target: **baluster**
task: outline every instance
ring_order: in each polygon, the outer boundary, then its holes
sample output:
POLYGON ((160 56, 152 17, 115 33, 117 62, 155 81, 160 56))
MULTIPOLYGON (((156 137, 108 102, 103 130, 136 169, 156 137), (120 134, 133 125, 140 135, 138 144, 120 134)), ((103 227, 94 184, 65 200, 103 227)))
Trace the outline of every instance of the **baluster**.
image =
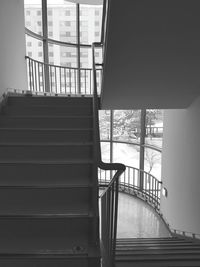
POLYGON ((65 91, 65 95, 66 93, 66 68, 64 68, 64 77, 65 91))
POLYGON ((37 93, 37 87, 38 89, 37 82, 37 72, 36 65, 36 61, 34 61, 34 65, 35 77, 35 90, 37 93))
POLYGON ((76 79, 76 70, 74 68, 74 75, 75 87, 75 93, 76 95, 76 90, 77 86, 76 81, 77 77, 76 79))
POLYGON ((50 70, 51 84, 51 91, 49 92, 53 92, 53 78, 52 69, 52 65, 50 65, 50 70))
POLYGON ((29 75, 29 81, 30 91, 32 91, 32 87, 31 76, 31 63, 30 58, 28 58, 29 72, 28 71, 29 75))
POLYGON ((86 77, 87 79, 86 74, 86 68, 85 70, 85 96, 86 94, 86 87, 87 89, 86 81, 86 77))
POLYGON ((54 66, 55 80, 55 90, 57 94, 57 70, 56 66, 54 66))
POLYGON ((62 92, 62 74, 61 67, 59 67, 59 71, 60 79, 60 95, 62 92))
POLYGON ((32 73, 31 71, 32 75, 32 90, 33 92, 35 88, 34 83, 34 73, 33 60, 31 61, 32 73))
POLYGON ((71 69, 69 69, 69 79, 70 91, 70 95, 71 93, 71 69))

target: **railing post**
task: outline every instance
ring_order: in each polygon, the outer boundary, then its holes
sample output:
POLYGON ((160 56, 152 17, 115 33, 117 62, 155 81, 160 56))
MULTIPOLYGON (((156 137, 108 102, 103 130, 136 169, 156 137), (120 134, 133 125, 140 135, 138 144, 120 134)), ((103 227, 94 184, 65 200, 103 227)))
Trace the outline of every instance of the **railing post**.
POLYGON ((140 189, 141 193, 143 190, 143 188, 144 184, 143 186, 144 175, 143 170, 144 172, 144 156, 145 150, 144 152, 145 138, 145 132, 146 116, 146 111, 147 110, 143 109, 141 111, 141 126, 140 143, 140 165, 139 167, 140 171, 139 176, 140 174, 140 189))
POLYGON ((48 26, 47 9, 47 0, 42 0, 42 17, 43 25, 42 23, 43 31, 43 37, 44 37, 43 41, 43 45, 44 63, 44 69, 45 87, 45 92, 50 92, 49 81, 49 63, 48 46, 48 40, 47 42, 48 36, 48 26))
POLYGON ((78 94, 81 94, 81 71, 80 66, 81 68, 80 63, 80 5, 78 4, 76 4, 76 8, 77 20, 77 45, 78 43, 77 48, 77 90, 78 94))

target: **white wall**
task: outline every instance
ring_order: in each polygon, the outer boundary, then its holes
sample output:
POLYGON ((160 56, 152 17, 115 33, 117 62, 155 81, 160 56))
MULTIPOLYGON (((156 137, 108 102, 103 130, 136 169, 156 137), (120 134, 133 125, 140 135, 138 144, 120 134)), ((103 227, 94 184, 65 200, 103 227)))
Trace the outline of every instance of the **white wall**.
POLYGON ((164 186, 168 189, 168 198, 162 197, 161 202, 161 210, 164 216, 173 228, 192 232, 196 233, 200 233, 200 211, 199 213, 200 205, 200 98, 198 98, 190 107, 184 110, 173 110, 165 111, 164 122, 163 158, 163 169, 162 174, 164 186))
POLYGON ((27 89, 27 77, 26 73, 25 52, 25 45, 24 22, 24 5, 23 0, 1 0, 0 3, 0 94, 8 88, 27 89))

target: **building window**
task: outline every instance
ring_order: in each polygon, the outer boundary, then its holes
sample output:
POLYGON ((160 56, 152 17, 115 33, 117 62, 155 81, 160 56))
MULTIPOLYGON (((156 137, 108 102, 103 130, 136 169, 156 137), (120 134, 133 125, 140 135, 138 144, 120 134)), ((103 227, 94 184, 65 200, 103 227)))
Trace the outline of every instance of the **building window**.
POLYGON ((37 11, 37 15, 40 16, 41 16, 41 11, 37 11))
POLYGON ((71 14, 70 10, 66 10, 68 11, 65 11, 65 16, 70 16, 70 12, 71 14))
POLYGON ((32 43, 31 42, 27 42, 27 46, 30 47, 32 46, 32 43))
POLYGON ((48 16, 52 16, 52 10, 48 10, 48 16))
POLYGON ((26 21, 26 27, 30 27, 31 26, 31 22, 30 21, 26 21))
POLYGON ((49 52, 49 57, 53 57, 54 55, 54 53, 53 52, 49 52))
POLYGON ((27 10, 26 12, 26 16, 30 16, 31 13, 30 10, 27 10))
POLYGON ((42 24, 41 20, 40 22, 39 20, 37 23, 38 26, 41 26, 42 24))
POLYGON ((43 55, 43 53, 42 52, 38 52, 38 57, 42 57, 43 55))
POLYGON ((48 21, 48 26, 53 26, 53 21, 48 21))
POLYGON ((28 56, 31 57, 32 57, 32 52, 28 52, 28 56))

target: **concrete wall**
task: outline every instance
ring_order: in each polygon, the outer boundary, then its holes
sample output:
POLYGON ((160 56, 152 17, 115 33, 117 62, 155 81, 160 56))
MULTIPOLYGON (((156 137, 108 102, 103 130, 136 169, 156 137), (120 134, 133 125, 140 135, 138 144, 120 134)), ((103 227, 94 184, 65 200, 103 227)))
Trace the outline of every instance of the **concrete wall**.
POLYGON ((200 214, 199 210, 200 206, 200 98, 198 98, 190 107, 184 110, 173 110, 165 111, 164 122, 163 158, 162 160, 163 168, 162 172, 163 182, 168 191, 168 198, 162 197, 161 202, 161 208, 162 212, 172 227, 177 229, 194 232, 195 233, 200 233, 200 214))
POLYGON ((200 67, 200 29, 199 0, 190 1, 186 0, 150 0, 124 0, 118 1, 111 1, 106 48, 106 57, 104 63, 104 75, 102 104, 104 109, 127 109, 154 108, 169 109, 186 108, 192 103, 194 99, 200 95, 199 79, 200 67))
POLYGON ((23 0, 2 0, 0 3, 0 94, 8 88, 12 88, 27 89, 27 77, 26 73, 25 50, 25 45, 24 22, 24 4, 23 0))

